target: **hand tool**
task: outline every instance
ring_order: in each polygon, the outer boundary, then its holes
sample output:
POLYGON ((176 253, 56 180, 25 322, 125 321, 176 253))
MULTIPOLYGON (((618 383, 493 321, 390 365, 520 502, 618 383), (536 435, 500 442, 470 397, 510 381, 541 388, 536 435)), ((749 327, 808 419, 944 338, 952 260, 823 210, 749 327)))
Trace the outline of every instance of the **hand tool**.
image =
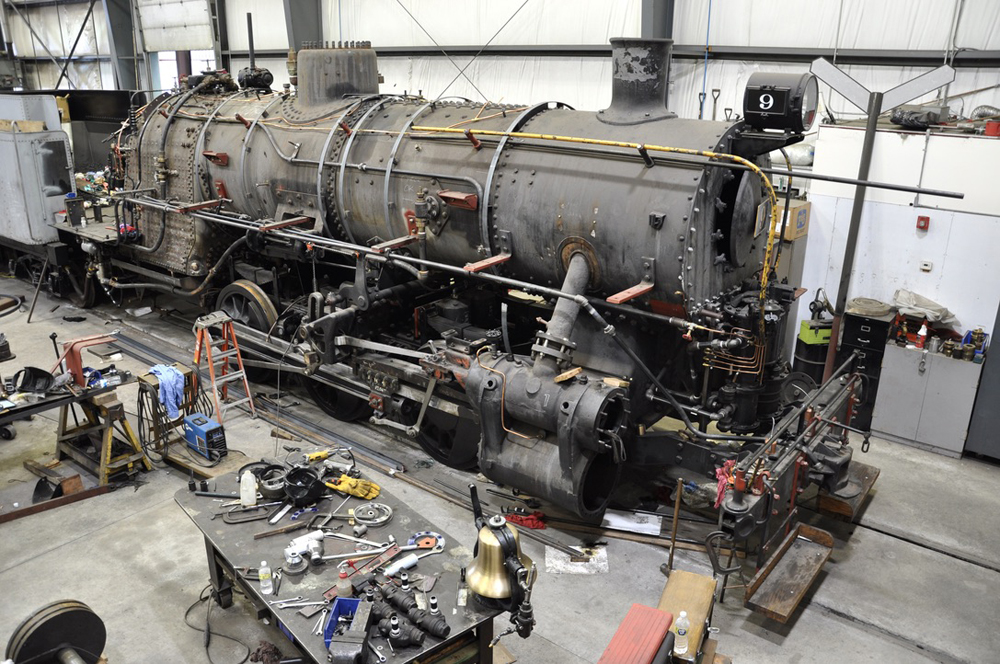
POLYGON ((369 647, 375 655, 379 662, 383 663, 387 661, 387 659, 369 640, 368 645, 369 647))
POLYGON ((303 600, 305 598, 302 596, 296 596, 298 597, 290 598, 273 600, 266 602, 270 605, 282 604, 294 602, 299 600, 303 600))
POLYGON ((330 603, 324 600, 322 601, 292 602, 287 603, 281 603, 274 605, 280 609, 308 606, 324 606, 330 603))
POLYGON ((292 505, 290 502, 286 502, 268 521, 269 524, 272 525, 276 524, 291 509, 292 505))
POLYGON ((290 518, 292 521, 296 521, 302 514, 309 513, 313 513, 318 512, 318 508, 314 507, 309 508, 303 508, 295 511, 290 518))
POLYGON ((315 635, 322 635, 325 625, 326 619, 329 613, 329 609, 323 609, 323 610, 319 619, 316 627, 314 631, 315 635))
MULTIPOLYGON (((326 515, 318 515, 312 518, 309 523, 309 529, 312 530, 325 527, 329 522, 331 520, 335 518, 346 518, 336 513, 351 499, 351 496, 347 496, 336 508, 332 510, 326 515)), ((349 512, 352 515, 348 518, 353 518, 353 515, 349 512)))
POLYGON ((267 531, 259 532, 254 535, 255 540, 296 531, 307 527, 307 524, 303 522, 293 524, 277 528, 267 531))
POLYGON ((389 542, 375 542, 371 540, 355 537, 342 533, 335 533, 327 532, 324 537, 339 539, 367 545, 376 548, 384 548, 390 546, 395 540, 391 538, 389 542))
POLYGON ((419 559, 442 552, 444 548, 443 546, 436 546, 428 552, 421 554, 409 554, 400 560, 385 568, 384 573, 387 577, 391 577, 403 570, 410 569, 418 564, 419 559))
POLYGON ((279 568, 274 571, 273 576, 273 594, 277 597, 278 595, 282 577, 282 570, 279 568))

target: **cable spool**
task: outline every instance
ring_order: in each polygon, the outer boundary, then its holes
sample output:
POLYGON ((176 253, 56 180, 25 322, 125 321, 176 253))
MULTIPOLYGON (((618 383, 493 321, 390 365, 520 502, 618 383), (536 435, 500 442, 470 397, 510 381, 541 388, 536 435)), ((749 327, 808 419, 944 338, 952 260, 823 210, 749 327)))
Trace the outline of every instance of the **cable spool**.
POLYGON ((37 610, 15 629, 8 643, 5 656, 16 664, 96 664, 104 651, 107 633, 103 621, 84 603, 74 600, 60 600, 37 610))

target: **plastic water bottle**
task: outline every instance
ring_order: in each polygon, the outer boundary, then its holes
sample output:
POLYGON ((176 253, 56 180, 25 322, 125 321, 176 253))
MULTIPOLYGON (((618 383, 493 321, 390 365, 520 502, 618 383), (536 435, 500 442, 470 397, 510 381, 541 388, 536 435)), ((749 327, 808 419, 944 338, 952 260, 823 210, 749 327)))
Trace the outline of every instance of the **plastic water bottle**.
POLYGON ((258 576, 260 583, 260 587, 262 595, 271 595, 273 592, 272 572, 266 561, 262 561, 259 569, 258 576))
POLYGON ((686 611, 681 611, 675 626, 676 633, 674 647, 674 654, 679 655, 685 654, 688 650, 688 634, 690 627, 690 620, 688 619, 686 611))
POLYGON ((240 501, 242 506, 245 507, 256 505, 257 484, 256 479, 251 471, 247 471, 243 473, 240 482, 240 501))

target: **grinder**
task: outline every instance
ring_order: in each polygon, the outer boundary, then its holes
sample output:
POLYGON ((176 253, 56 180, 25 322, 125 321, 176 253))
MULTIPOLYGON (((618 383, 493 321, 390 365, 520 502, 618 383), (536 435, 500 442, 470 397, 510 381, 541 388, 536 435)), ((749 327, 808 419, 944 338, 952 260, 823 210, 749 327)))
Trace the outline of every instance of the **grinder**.
POLYGON ((515 631, 523 638, 529 637, 535 623, 530 598, 531 589, 537 575, 536 567, 530 558, 522 552, 516 528, 499 515, 486 519, 483 514, 475 485, 469 485, 478 537, 474 552, 474 559, 466 571, 466 581, 476 601, 486 607, 510 612, 512 625, 493 638, 493 645, 502 637, 515 631))

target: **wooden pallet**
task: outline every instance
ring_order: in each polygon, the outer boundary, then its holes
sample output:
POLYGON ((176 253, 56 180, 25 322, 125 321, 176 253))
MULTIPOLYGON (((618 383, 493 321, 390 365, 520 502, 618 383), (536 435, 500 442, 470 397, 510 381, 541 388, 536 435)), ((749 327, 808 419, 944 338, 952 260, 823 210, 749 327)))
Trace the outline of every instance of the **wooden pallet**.
POLYGON ((785 624, 792 615, 832 552, 834 539, 828 532, 800 523, 786 536, 778 550, 756 574, 747 589, 744 606, 785 624))

